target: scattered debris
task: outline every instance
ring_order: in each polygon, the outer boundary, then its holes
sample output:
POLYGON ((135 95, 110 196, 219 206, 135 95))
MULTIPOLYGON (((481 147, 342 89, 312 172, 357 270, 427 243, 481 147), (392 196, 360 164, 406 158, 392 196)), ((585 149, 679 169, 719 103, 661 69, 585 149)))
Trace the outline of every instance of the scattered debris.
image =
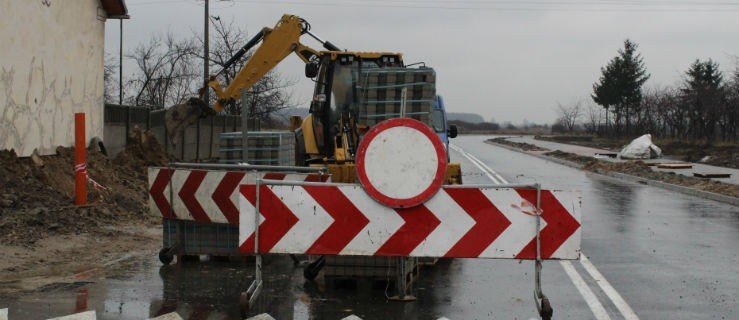
POLYGON ((602 161, 594 158, 581 156, 575 154, 567 153, 558 150, 551 152, 545 153, 545 155, 559 158, 582 164, 582 169, 598 173, 616 172, 677 185, 688 187, 696 189, 735 197, 739 197, 739 185, 724 183, 719 181, 709 180, 677 174, 670 172, 665 172, 653 171, 648 163, 640 160, 621 162, 602 161))
POLYGON ((613 158, 613 159, 617 158, 618 154, 619 153, 606 152, 602 152, 604 153, 595 153, 594 157, 595 156, 597 158, 601 157, 604 158, 613 158))
POLYGON ((688 163, 664 163, 660 164, 655 165, 657 168, 666 169, 690 169, 694 166, 693 165, 688 163))
POLYGON ((695 172, 697 173, 693 173, 694 178, 695 177, 708 179, 709 178, 730 178, 731 176, 731 174, 725 173, 699 173, 695 172))

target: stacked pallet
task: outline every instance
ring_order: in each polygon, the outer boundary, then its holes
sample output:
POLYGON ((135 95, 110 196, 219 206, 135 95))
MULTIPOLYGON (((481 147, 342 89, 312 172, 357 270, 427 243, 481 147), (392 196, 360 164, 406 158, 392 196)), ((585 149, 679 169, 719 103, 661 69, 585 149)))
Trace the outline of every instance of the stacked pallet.
MULTIPOLYGON (((295 138, 293 133, 288 131, 270 132, 260 131, 260 132, 247 132, 247 163, 257 165, 281 165, 290 166, 295 164, 295 138)), ((238 163, 243 162, 242 132, 229 132, 220 134, 220 163, 238 163)))
POLYGON ((362 70, 360 78, 359 112, 358 119, 359 124, 371 126, 385 120, 399 117, 401 113, 402 97, 403 88, 406 90, 405 103, 405 116, 430 124, 430 115, 433 109, 436 94, 435 87, 435 71, 431 68, 423 68, 387 68, 362 70))

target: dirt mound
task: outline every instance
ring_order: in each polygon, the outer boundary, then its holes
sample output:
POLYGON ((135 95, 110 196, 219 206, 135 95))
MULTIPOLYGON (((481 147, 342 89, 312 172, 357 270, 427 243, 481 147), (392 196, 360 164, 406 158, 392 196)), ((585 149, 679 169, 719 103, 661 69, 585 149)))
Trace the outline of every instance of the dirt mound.
POLYGON ((145 131, 138 128, 134 128, 129 135, 129 142, 124 152, 119 153, 113 161, 117 165, 129 170, 138 172, 144 174, 144 181, 147 173, 147 166, 163 166, 171 162, 164 148, 158 142, 156 138, 151 131, 145 131))
POLYGON ((495 143, 506 145, 521 149, 527 151, 544 151, 548 150, 529 143, 523 143, 513 142, 508 140, 508 137, 498 137, 500 138, 489 139, 488 141, 495 143))
POLYGON ((571 153, 564 152, 560 150, 556 150, 548 152, 544 153, 544 155, 550 156, 582 164, 583 164, 598 161, 592 157, 588 157, 575 154, 571 153))
POLYGON ((37 240, 53 235, 76 233, 91 233, 99 231, 101 227, 134 221, 145 221, 153 219, 148 212, 146 166, 166 164, 168 160, 166 154, 150 133, 134 130, 134 141, 112 161, 96 148, 88 148, 87 153, 87 175, 100 186, 88 182, 87 205, 79 207, 74 205, 74 148, 58 147, 55 155, 37 157, 19 158, 14 151, 0 150, 0 243, 11 245, 33 246, 37 240))

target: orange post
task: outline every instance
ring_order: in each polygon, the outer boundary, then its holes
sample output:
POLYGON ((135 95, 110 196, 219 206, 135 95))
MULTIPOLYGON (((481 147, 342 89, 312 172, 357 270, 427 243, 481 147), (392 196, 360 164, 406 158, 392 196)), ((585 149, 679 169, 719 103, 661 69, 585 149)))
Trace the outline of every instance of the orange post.
POLYGON ((86 159, 85 136, 85 113, 75 113, 75 189, 75 205, 82 205, 86 204, 86 159))

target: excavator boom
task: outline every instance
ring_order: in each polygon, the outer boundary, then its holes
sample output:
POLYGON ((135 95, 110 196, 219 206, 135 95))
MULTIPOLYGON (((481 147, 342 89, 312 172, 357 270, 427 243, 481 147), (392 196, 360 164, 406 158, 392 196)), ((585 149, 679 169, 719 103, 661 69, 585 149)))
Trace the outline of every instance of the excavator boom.
POLYGON ((212 76, 207 85, 216 92, 217 100, 213 108, 215 112, 219 112, 223 109, 225 104, 240 97, 242 89, 249 89, 260 79, 291 53, 296 52, 301 59, 308 63, 318 52, 299 43, 300 36, 306 32, 309 26, 305 21, 294 15, 284 15, 273 29, 264 28, 243 47, 224 66, 221 73, 228 68, 254 46, 261 41, 261 46, 255 52, 226 88, 222 87, 216 76, 212 76))
POLYGON ((216 101, 212 109, 207 107, 207 102, 190 99, 185 103, 169 108, 165 117, 165 122, 170 140, 174 143, 181 132, 200 117, 215 114, 223 110, 225 106, 241 96, 241 89, 249 89, 261 78, 270 71, 286 57, 294 52, 307 64, 315 67, 311 68, 317 71, 318 55, 317 51, 300 43, 299 39, 303 34, 307 34, 321 42, 326 49, 332 51, 340 51, 340 49, 329 42, 323 40, 310 33, 310 25, 304 20, 294 15, 284 14, 274 28, 264 28, 251 39, 230 59, 224 64, 222 69, 216 74, 211 76, 205 88, 201 89, 201 97, 204 90, 213 89, 216 96, 216 101), (260 43, 259 47, 232 80, 224 89, 217 77, 221 74, 244 56, 247 52, 260 43))

